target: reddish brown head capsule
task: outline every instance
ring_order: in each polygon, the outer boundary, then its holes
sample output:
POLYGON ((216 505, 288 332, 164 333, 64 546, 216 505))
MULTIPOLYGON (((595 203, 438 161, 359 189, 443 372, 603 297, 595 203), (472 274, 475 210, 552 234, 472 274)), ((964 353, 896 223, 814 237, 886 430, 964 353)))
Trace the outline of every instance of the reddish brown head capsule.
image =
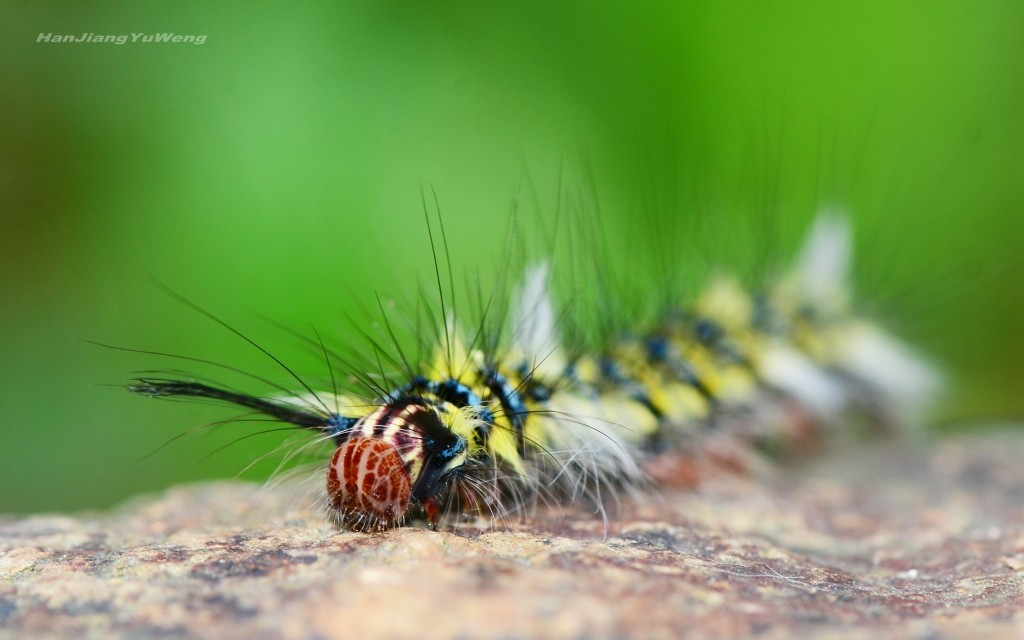
POLYGON ((375 438, 352 437, 335 451, 330 463, 327 480, 327 492, 330 503, 340 521, 350 528, 363 531, 381 530, 397 525, 405 514, 409 504, 411 492, 410 479, 399 452, 391 444, 375 438))

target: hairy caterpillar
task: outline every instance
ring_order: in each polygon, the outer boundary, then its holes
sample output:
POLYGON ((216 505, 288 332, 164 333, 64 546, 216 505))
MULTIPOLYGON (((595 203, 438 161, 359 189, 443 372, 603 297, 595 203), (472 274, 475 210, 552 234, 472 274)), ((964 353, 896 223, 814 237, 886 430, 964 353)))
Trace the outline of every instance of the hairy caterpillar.
POLYGON ((204 398, 236 405, 278 421, 313 431, 336 447, 325 472, 327 512, 339 525, 372 532, 401 525, 419 515, 435 528, 446 513, 480 513, 499 520, 539 498, 600 503, 607 494, 639 488, 649 480, 656 456, 689 456, 711 438, 727 438, 749 444, 789 439, 836 424, 852 412, 868 412, 883 421, 906 422, 937 391, 937 377, 929 366, 878 326, 853 314, 847 282, 851 234, 845 219, 828 213, 815 220, 792 271, 760 291, 748 293, 731 277, 717 276, 691 305, 675 307, 652 328, 620 337, 599 353, 579 353, 564 347, 551 294, 549 265, 543 263, 527 269, 509 302, 503 342, 461 329, 445 301, 439 268, 435 273, 441 297, 439 315, 429 316, 439 338, 425 358, 411 358, 401 350, 387 357, 400 371, 400 380, 353 371, 366 392, 315 391, 286 367, 305 392, 281 397, 260 397, 195 380, 146 377, 134 380, 127 388, 136 393, 161 398, 204 398))

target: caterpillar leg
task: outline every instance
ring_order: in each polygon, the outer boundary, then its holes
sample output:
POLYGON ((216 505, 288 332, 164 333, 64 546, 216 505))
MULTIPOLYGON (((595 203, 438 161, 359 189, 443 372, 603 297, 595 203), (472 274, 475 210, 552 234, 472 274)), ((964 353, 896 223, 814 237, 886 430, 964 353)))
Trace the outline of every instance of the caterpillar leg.
POLYGON ((427 498, 423 503, 423 508, 427 518, 428 525, 432 531, 437 531, 441 514, 440 504, 435 497, 427 498))

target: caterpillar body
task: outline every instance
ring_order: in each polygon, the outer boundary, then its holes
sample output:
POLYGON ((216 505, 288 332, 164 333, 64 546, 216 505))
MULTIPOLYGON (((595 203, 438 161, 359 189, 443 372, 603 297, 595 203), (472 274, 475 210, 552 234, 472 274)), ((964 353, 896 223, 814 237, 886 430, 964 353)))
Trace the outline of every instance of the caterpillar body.
POLYGON ((371 397, 311 390, 288 397, 259 397, 190 379, 139 378, 127 386, 133 392, 153 397, 214 399, 316 432, 335 447, 326 470, 326 511, 339 526, 374 532, 401 525, 421 516, 437 528, 446 514, 467 513, 502 520, 539 498, 601 504, 607 496, 645 486, 652 479, 673 481, 654 461, 691 455, 713 438, 727 438, 746 444, 792 440, 842 423, 851 412, 869 412, 884 422, 910 422, 938 389, 938 376, 928 364, 877 325, 853 313, 847 281, 851 234, 845 218, 824 214, 814 222, 794 267, 786 276, 754 295, 743 290, 736 280, 720 275, 690 307, 679 306, 652 329, 620 338, 599 354, 576 353, 563 346, 549 289, 549 266, 543 263, 527 269, 510 302, 506 344, 499 350, 476 334, 462 334, 453 319, 443 312, 436 349, 422 362, 409 362, 402 353, 404 379, 392 388, 379 388, 371 397))

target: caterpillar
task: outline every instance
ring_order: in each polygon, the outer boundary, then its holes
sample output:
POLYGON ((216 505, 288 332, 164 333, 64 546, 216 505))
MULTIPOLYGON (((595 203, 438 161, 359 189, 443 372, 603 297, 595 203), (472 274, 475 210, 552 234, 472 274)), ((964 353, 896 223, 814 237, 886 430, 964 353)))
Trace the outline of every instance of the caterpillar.
MULTIPOLYGON (((303 391, 263 397, 184 377, 134 379, 128 390, 149 397, 207 399, 236 406, 309 431, 334 448, 322 478, 327 515, 339 526, 360 531, 380 531, 423 518, 432 529, 441 526, 449 514, 475 514, 498 522, 540 499, 601 505, 608 497, 639 490, 654 481, 671 482, 681 471, 664 460, 687 460, 712 441, 729 440, 751 446, 789 442, 848 423, 850 415, 869 414, 877 423, 910 423, 935 395, 941 385, 934 367, 878 325, 855 314, 848 282, 852 233, 845 217, 827 212, 815 220, 790 271, 759 291, 747 292, 733 276, 717 275, 689 305, 678 303, 649 329, 619 336, 597 353, 568 348, 559 330, 557 307, 551 295, 551 265, 543 261, 526 268, 510 299, 498 306, 507 310, 502 341, 459 327, 452 300, 446 302, 436 253, 434 262, 441 307, 428 323, 438 336, 431 352, 415 358, 399 350, 384 357, 399 370, 398 377, 351 371, 363 389, 339 391, 333 370, 331 390, 315 390, 286 367, 303 391)), ((283 366, 279 360, 240 333, 231 329, 283 366)))

